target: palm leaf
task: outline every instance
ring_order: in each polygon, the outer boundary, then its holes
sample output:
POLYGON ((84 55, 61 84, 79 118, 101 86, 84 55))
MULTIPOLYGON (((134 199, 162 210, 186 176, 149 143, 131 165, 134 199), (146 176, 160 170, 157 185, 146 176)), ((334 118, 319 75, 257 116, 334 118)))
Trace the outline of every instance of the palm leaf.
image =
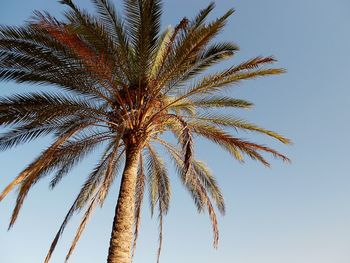
POLYGON ((132 249, 132 257, 134 257, 135 252, 138 238, 141 221, 141 212, 142 204, 144 196, 145 182, 146 180, 144 168, 143 159, 142 155, 140 155, 140 159, 139 163, 140 163, 138 171, 136 187, 135 196, 135 214, 134 233, 134 237, 132 249))
MULTIPOLYGON (((162 140, 158 139, 157 141, 161 143, 168 151, 177 168, 182 181, 189 191, 196 205, 199 212, 203 211, 205 206, 207 207, 210 218, 212 223, 213 233, 214 238, 213 243, 214 247, 218 247, 219 235, 218 226, 216 214, 213 207, 205 187, 202 183, 203 178, 203 174, 198 174, 199 173, 207 172, 202 169, 205 167, 200 167, 200 163, 196 162, 197 170, 198 171, 194 170, 196 176, 189 177, 189 179, 184 177, 183 174, 184 161, 181 158, 181 154, 177 151, 175 147, 162 140), (201 177, 201 181, 197 176, 201 177)), ((218 207, 221 212, 224 212, 224 207, 223 200, 220 196, 220 191, 213 195, 214 198, 220 197, 215 201, 217 201, 218 207)), ((211 184, 213 187, 215 183, 212 180, 211 184)))
POLYGON ((264 159, 258 151, 266 152, 271 154, 275 157, 281 159, 285 161, 289 161, 289 159, 285 156, 270 148, 243 140, 233 137, 228 134, 222 130, 213 126, 205 125, 195 124, 191 125, 194 133, 203 136, 208 139, 220 145, 230 153, 237 159, 241 161, 243 160, 242 156, 241 156, 240 152, 247 154, 251 158, 260 162, 269 167, 269 162, 264 159))
POLYGON ((188 117, 193 120, 197 120, 203 124, 213 125, 213 124, 217 125, 221 127, 230 127, 236 129, 240 129, 248 131, 252 131, 264 134, 274 138, 280 141, 285 144, 290 144, 291 142, 290 140, 279 134, 273 131, 262 128, 254 124, 245 121, 245 120, 233 117, 230 115, 226 115, 208 114, 202 115, 198 114, 196 117, 190 116, 192 117, 188 117))
POLYGON ((161 203, 165 213, 168 211, 171 194, 168 175, 167 176, 167 171, 163 161, 157 153, 152 146, 148 145, 147 148, 148 152, 147 165, 148 175, 148 179, 150 195, 150 201, 152 214, 154 213, 154 209, 157 202, 161 203))
POLYGON ((205 20, 209 14, 215 7, 215 3, 213 2, 212 2, 204 9, 200 10, 200 11, 197 16, 193 19, 192 24, 191 22, 192 27, 196 28, 202 25, 205 21, 205 20))

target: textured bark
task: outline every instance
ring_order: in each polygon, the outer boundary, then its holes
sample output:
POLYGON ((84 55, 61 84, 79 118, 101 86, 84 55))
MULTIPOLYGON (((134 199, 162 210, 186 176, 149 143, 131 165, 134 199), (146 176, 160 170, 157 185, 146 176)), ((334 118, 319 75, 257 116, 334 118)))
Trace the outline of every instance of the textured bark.
POLYGON ((126 153, 126 160, 117 204, 115 214, 112 231, 110 242, 109 252, 107 262, 110 263, 131 263, 131 250, 133 238, 134 209, 135 197, 135 191, 139 158, 140 149, 128 149, 126 153))

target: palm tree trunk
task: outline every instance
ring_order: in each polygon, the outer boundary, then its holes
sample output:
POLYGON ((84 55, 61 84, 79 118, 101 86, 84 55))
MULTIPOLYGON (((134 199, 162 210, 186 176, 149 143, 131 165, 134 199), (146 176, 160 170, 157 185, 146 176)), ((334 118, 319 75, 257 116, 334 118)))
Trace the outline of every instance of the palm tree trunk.
POLYGON ((116 207, 115 214, 111 236, 107 263, 131 263, 131 247, 133 239, 134 208, 135 198, 135 191, 139 158, 140 149, 136 148, 126 150, 126 159, 125 166, 122 178, 118 200, 116 207))

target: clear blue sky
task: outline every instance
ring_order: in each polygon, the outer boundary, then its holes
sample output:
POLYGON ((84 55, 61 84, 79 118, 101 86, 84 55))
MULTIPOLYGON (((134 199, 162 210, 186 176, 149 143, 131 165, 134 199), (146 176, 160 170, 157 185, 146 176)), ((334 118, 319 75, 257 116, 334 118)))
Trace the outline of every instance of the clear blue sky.
MULTIPOLYGON (((350 128, 350 30, 350 2, 346 0, 255 0, 217 1, 216 16, 233 6, 237 11, 220 38, 235 41, 242 49, 231 64, 258 55, 274 55, 279 61, 279 65, 287 69, 288 73, 282 76, 255 80, 243 83, 231 90, 232 95, 254 101, 256 109, 240 114, 249 120, 278 131, 293 139, 294 144, 291 148, 248 133, 241 136, 272 145, 288 155, 293 161, 292 166, 272 160, 272 168, 268 169, 251 161, 241 165, 217 148, 210 144, 198 143, 199 157, 207 161, 220 182, 226 199, 228 214, 220 219, 221 240, 219 251, 212 250, 211 227, 206 215, 198 215, 189 196, 180 186, 177 180, 173 180, 173 197, 170 212, 165 222, 162 262, 169 263, 185 262, 260 263, 350 263, 350 196, 349 155, 350 141, 348 136, 350 128)), ((48 191, 48 180, 42 181, 33 189, 13 230, 6 232, 7 226, 15 198, 13 193, 0 204, 0 263, 33 263, 42 262, 51 241, 94 159, 90 159, 68 177, 53 191, 48 191)), ((103 209, 96 211, 71 260, 75 263, 94 263, 105 262, 118 185, 116 185, 103 209)), ((63 9, 55 0, 0 0, 0 24, 22 24, 31 14, 33 9, 46 10, 58 15, 63 9)), ((40 141, 0 154, 0 188, 4 188, 9 181, 46 146, 49 140, 40 141)), ((151 220, 146 202, 142 226, 135 263, 155 262, 157 243, 157 220, 151 220)), ((164 7, 163 26, 174 25, 184 16, 192 16, 198 9, 207 5, 208 0, 166 0, 164 7)), ((52 262, 62 262, 77 226, 79 215, 71 223, 58 246, 52 262)), ((37 89, 29 86, 0 82, 0 95, 37 89)), ((82 6, 91 7, 87 0, 75 1, 82 6)))

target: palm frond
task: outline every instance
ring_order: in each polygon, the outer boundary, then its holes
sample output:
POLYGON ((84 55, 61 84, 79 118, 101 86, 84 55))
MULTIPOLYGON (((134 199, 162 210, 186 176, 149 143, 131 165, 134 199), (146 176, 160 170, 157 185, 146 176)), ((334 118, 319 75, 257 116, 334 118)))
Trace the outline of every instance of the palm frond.
POLYGON ((280 74, 285 73, 285 70, 275 68, 277 69, 264 69, 252 70, 248 72, 243 73, 239 73, 227 74, 227 72, 220 73, 205 77, 205 78, 200 81, 188 91, 183 95, 179 96, 179 100, 185 98, 192 97, 195 95, 201 96, 204 94, 210 94, 224 88, 243 80, 256 78, 259 77, 271 75, 276 75, 280 74))
MULTIPOLYGON (((85 94, 100 94, 94 83, 94 77, 85 67, 82 60, 67 46, 51 36, 43 26, 38 26, 40 19, 47 19, 44 14, 37 13, 35 18, 37 21, 33 24, 28 25, 24 27, 12 27, 0 26, 0 51, 2 51, 2 57, 7 59, 2 59, 0 78, 6 80, 14 80, 18 82, 24 82, 40 84, 47 83, 57 85, 58 87, 85 94), (69 77, 73 75, 77 77, 79 76, 85 76, 79 80, 69 77)), ((56 24, 51 18, 52 23, 56 24)))
POLYGON ((198 54, 202 51, 212 39, 219 33, 226 23, 227 19, 233 12, 233 10, 228 10, 223 16, 219 18, 215 21, 204 27, 201 27, 194 30, 189 30, 190 33, 185 34, 176 44, 176 48, 173 49, 173 56, 168 59, 165 69, 165 73, 158 80, 158 86, 162 88, 169 81, 180 74, 188 71, 188 65, 191 65, 192 61, 196 59, 198 54))
POLYGON ((162 245, 163 235, 162 237, 163 229, 163 216, 168 213, 170 199, 171 195, 170 184, 166 169, 162 160, 152 146, 148 145, 147 147, 148 153, 148 164, 147 162, 148 170, 148 178, 150 193, 151 212, 153 216, 155 205, 158 203, 159 217, 159 245, 157 255, 157 262, 159 262, 162 245))
POLYGON ((189 192, 195 204, 198 211, 198 212, 202 212, 204 210, 205 206, 205 201, 204 201, 202 196, 198 191, 198 189, 194 187, 194 185, 185 180, 184 165, 184 161, 182 158, 183 154, 174 146, 167 142, 159 138, 158 137, 156 141, 163 145, 168 152, 170 157, 174 164, 176 168, 178 174, 182 182, 189 192))
POLYGON ((184 154, 183 158, 184 162, 184 176, 186 179, 188 175, 191 174, 193 157, 194 153, 193 146, 193 138, 192 133, 189 126, 185 120, 179 116, 175 115, 168 115, 165 117, 171 118, 178 122, 179 123, 181 128, 180 127, 179 142, 181 143, 182 147, 182 151, 184 154))
POLYGON ((44 263, 49 263, 50 260, 52 255, 63 232, 69 221, 74 214, 77 209, 76 207, 77 201, 77 199, 76 199, 73 204, 70 208, 63 221, 57 233, 56 234, 54 239, 45 258, 44 263))
POLYGON ((223 42, 219 43, 215 43, 202 50, 193 61, 192 64, 188 64, 188 69, 184 73, 184 74, 179 76, 177 81, 175 83, 177 84, 182 83, 191 79, 197 75, 203 72, 207 69, 216 64, 224 60, 231 58, 239 48, 235 44, 228 42, 223 42))
POLYGON ((67 263, 74 250, 86 226, 86 225, 98 202, 98 199, 96 195, 92 200, 81 221, 76 233, 73 241, 66 256, 65 261, 67 263))
POLYGON ((98 199, 99 203, 102 207, 110 189, 118 172, 119 172, 123 159, 124 154, 124 150, 119 144, 115 143, 114 148, 108 159, 108 165, 105 173, 104 178, 100 187, 98 199))
POLYGON ((107 113, 99 109, 99 103, 96 101, 81 98, 78 99, 68 95, 49 93, 31 93, 20 95, 19 94, 10 96, 11 97, 0 98, 0 107, 1 111, 0 116, 0 123, 3 125, 14 124, 26 121, 39 121, 43 122, 57 118, 73 116, 79 116, 89 118, 94 116, 102 120, 108 116, 107 113))
MULTIPOLYGON (((107 166, 104 172, 104 177, 99 187, 97 192, 91 200, 90 204, 85 213, 78 228, 75 236, 65 260, 67 262, 74 250, 84 230, 89 219, 95 208, 98 203, 102 206, 117 172, 118 172, 118 168, 120 164, 120 158, 124 151, 120 151, 119 143, 114 143, 114 148, 110 154, 105 160, 107 161, 107 166)), ((81 206, 78 200, 77 207, 81 206)))
POLYGON ((94 149, 104 142, 109 140, 111 136, 107 133, 93 132, 77 136, 73 140, 69 140, 61 145, 57 150, 55 154, 55 158, 50 165, 51 166, 50 171, 54 168, 59 170, 54 174, 53 178, 50 183, 50 188, 53 189, 62 179, 66 175, 86 157, 86 156, 94 151, 94 149))
POLYGON ((72 216, 73 216, 76 211, 80 211, 90 200, 95 200, 95 199, 101 203, 104 199, 100 198, 104 195, 101 195, 106 189, 101 187, 106 184, 102 183, 103 177, 105 175, 105 180, 110 180, 110 173, 105 173, 111 163, 113 163, 115 171, 111 167, 110 172, 117 173, 117 166, 120 165, 121 160, 125 150, 121 150, 118 157, 114 159, 115 155, 115 151, 111 148, 118 149, 116 148, 114 140, 112 146, 108 146, 105 152, 100 161, 90 175, 82 187, 80 191, 73 204, 69 210, 58 231, 51 245, 48 253, 45 260, 45 263, 48 263, 56 247, 59 240, 72 216), (91 198, 95 195, 96 193, 96 198, 91 198), (98 193, 98 188, 100 185, 99 191, 98 193))
POLYGON ((170 109, 176 108, 180 108, 189 107, 209 109, 214 108, 236 108, 249 109, 253 107, 253 103, 250 102, 245 100, 237 99, 232 98, 224 96, 219 96, 215 95, 213 96, 208 96, 194 100, 183 100, 171 105, 170 109))
POLYGON ((29 175, 30 174, 37 171, 39 167, 43 165, 43 163, 47 162, 51 159, 53 158, 53 154, 57 149, 62 144, 77 132, 83 128, 85 128, 85 126, 79 125, 77 125, 65 133, 64 133, 45 151, 31 164, 21 173, 6 187, 0 195, 0 201, 17 185, 18 185, 24 181, 29 175))
POLYGON ((161 8, 161 1, 157 0, 149 0, 143 1, 137 0, 124 0, 125 4, 127 16, 126 20, 129 31, 132 44, 135 51, 135 65, 138 78, 134 80, 137 85, 144 82, 147 78, 146 73, 149 72, 150 63, 150 58, 156 47, 160 24, 161 8))
POLYGON ((195 28, 196 28, 202 25, 205 21, 205 20, 209 14, 215 7, 215 3, 213 2, 212 2, 204 9, 200 10, 200 11, 197 15, 193 20, 191 23, 191 26, 195 28))
POLYGON ((141 211, 144 194, 145 184, 146 179, 145 174, 142 153, 140 156, 139 166, 136 185, 135 198, 135 216, 134 221, 135 219, 134 228, 134 237, 132 249, 132 258, 133 258, 136 251, 136 247, 139 234, 139 232, 141 221, 141 211))
MULTIPOLYGON (((199 212, 203 211, 205 207, 208 209, 208 213, 210 217, 212 223, 213 233, 213 245, 215 248, 218 246, 219 236, 218 224, 216 214, 209 197, 205 185, 200 181, 204 179, 202 172, 208 172, 204 170, 204 166, 200 167, 200 163, 196 162, 197 169, 194 174, 196 176, 190 176, 186 181, 183 175, 184 160, 181 159, 181 155, 175 147, 168 143, 160 139, 157 139, 168 151, 177 168, 182 181, 189 191, 196 205, 199 212)), ((223 200, 220 196, 220 191, 217 191, 217 189, 210 189, 210 194, 213 190, 217 192, 213 196, 213 198, 218 198, 214 200, 216 200, 218 207, 221 212, 224 212, 224 205, 223 200)), ((214 181, 211 181, 212 186, 216 187, 214 181)), ((208 186, 207 182, 204 180, 203 182, 208 186)))
POLYGON ((170 186, 166 168, 163 161, 157 153, 152 146, 148 145, 147 148, 148 151, 147 162, 148 179, 150 195, 150 202, 152 214, 153 214, 157 202, 161 203, 165 213, 168 211, 171 194, 170 186))
POLYGON ((289 161, 289 159, 285 156, 270 148, 257 144, 233 137, 222 130, 214 126, 204 125, 198 124, 194 124, 190 126, 192 127, 193 132, 210 140, 220 145, 230 153, 237 159, 241 161, 244 159, 240 153, 241 152, 248 155, 251 159, 259 161, 265 165, 269 167, 269 162, 262 157, 258 151, 260 151, 272 154, 275 157, 283 160, 284 161, 289 161))
POLYGON ((225 214, 225 204, 223 196, 215 178, 213 176, 208 168, 204 162, 195 160, 193 163, 194 169, 194 171, 201 182, 203 186, 213 199, 215 202, 217 207, 222 214, 225 214))
POLYGON ((99 197, 100 206, 102 205, 107 194, 107 190, 109 190, 105 188, 112 182, 116 172, 117 172, 119 167, 122 162, 125 155, 125 150, 123 147, 119 147, 115 146, 113 141, 113 146, 114 150, 111 150, 107 155, 102 157, 101 159, 90 174, 83 185, 79 194, 77 202, 77 207, 81 208, 85 206, 86 203, 90 198, 92 194, 99 185, 103 182, 104 186, 104 190, 99 197), (118 148, 118 155, 116 158, 115 155, 118 148), (110 171, 107 174, 106 171, 108 170, 110 171))
POLYGON ((159 226, 159 233, 158 242, 157 259, 157 263, 161 262, 160 261, 161 252, 162 248, 163 240, 163 217, 166 212, 164 211, 163 210, 162 204, 160 201, 158 204, 159 216, 158 214, 159 226))
POLYGON ((13 129, 6 133, 0 135, 0 151, 4 151, 17 146, 24 143, 27 143, 40 137, 45 136, 56 131, 58 127, 54 126, 39 127, 41 128, 34 127, 34 129, 30 123, 29 125, 25 125, 21 127, 13 129))
POLYGON ((14 207, 10 222, 9 228, 11 228, 15 222, 18 216, 19 212, 22 207, 24 201, 31 187, 46 175, 57 167, 61 167, 62 165, 66 165, 63 170, 59 172, 57 177, 51 182, 51 186, 53 187, 59 182, 63 175, 67 172, 84 158, 100 143, 105 139, 100 136, 96 138, 90 138, 84 143, 82 145, 76 144, 72 147, 64 147, 64 142, 55 149, 55 151, 50 152, 50 155, 45 158, 42 156, 35 162, 31 165, 29 172, 23 171, 27 173, 20 185, 15 207, 14 207))
POLYGON ((161 35, 158 40, 157 46, 154 52, 152 64, 149 73, 149 80, 153 82, 156 78, 158 73, 166 58, 167 52, 169 52, 169 49, 171 45, 171 38, 172 40, 174 34, 174 30, 170 27, 168 27, 161 35))
POLYGON ((217 125, 221 127, 230 127, 236 129, 236 130, 241 129, 247 131, 251 131, 261 133, 267 135, 276 139, 285 144, 290 144, 291 142, 289 139, 273 131, 265 129, 256 125, 239 118, 232 117, 232 115, 205 114, 197 114, 199 115, 188 117, 187 118, 197 121, 195 120, 197 120, 203 124, 216 125, 217 125))
POLYGON ((133 64, 132 59, 133 59, 130 53, 131 48, 129 42, 129 38, 125 28, 124 23, 119 16, 112 3, 108 0, 93 0, 96 6, 99 14, 104 26, 114 41, 116 46, 118 47, 118 59, 120 60, 120 64, 127 69, 126 74, 130 82, 132 81, 134 73, 131 66, 133 64))

